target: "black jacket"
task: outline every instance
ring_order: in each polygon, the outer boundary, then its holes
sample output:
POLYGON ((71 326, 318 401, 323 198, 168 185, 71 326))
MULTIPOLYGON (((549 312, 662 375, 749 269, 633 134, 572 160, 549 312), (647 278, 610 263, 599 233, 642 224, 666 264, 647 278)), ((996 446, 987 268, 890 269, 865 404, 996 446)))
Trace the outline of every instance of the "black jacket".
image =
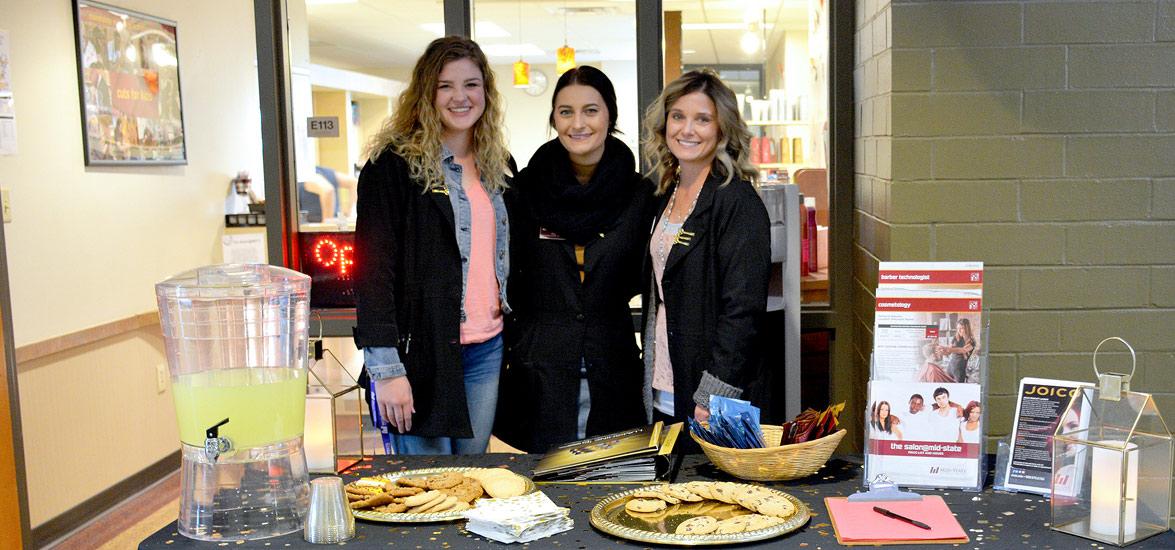
POLYGON ((635 340, 629 301, 641 288, 641 265, 653 212, 652 186, 638 176, 630 151, 623 143, 611 138, 592 178, 610 177, 605 203, 618 196, 627 198, 611 207, 593 201, 561 206, 590 221, 581 225, 601 229, 577 238, 583 241, 585 278, 581 283, 575 252, 575 239, 546 228, 545 238, 539 237, 544 194, 554 185, 577 186, 565 150, 554 140, 540 148, 506 195, 511 222, 511 248, 510 303, 514 312, 507 320, 507 365, 501 377, 495 436, 527 452, 545 452, 550 446, 576 439, 581 358, 585 361, 591 401, 586 433, 591 436, 645 424, 641 393, 643 368, 635 340))
POLYGON ((357 319, 354 338, 357 348, 397 346, 412 388, 415 411, 411 435, 469 438, 473 436, 465 396, 460 337, 460 321, 462 278, 461 257, 455 235, 454 216, 449 196, 441 190, 425 192, 422 185, 409 177, 409 167, 403 158, 389 150, 365 165, 358 180, 354 275, 357 319))
MULTIPOLYGON (((743 390, 741 396, 767 411, 770 375, 764 367, 764 326, 771 261, 769 220, 764 203, 748 181, 733 180, 724 187, 716 175, 712 174, 705 182, 693 211, 682 227, 683 231, 693 233, 687 245, 674 245, 668 254, 662 284, 667 317, 668 345, 674 379, 674 418, 693 417, 695 397, 703 383, 703 371, 717 378, 720 384, 743 390)), ((653 322, 654 287, 651 262, 646 260, 646 281, 643 298, 646 326, 653 322)), ((648 342, 646 329, 646 399, 651 399, 652 342, 648 342)), ((657 224, 672 192, 671 188, 660 200, 657 224)), ((704 387, 707 393, 725 393, 704 387)))

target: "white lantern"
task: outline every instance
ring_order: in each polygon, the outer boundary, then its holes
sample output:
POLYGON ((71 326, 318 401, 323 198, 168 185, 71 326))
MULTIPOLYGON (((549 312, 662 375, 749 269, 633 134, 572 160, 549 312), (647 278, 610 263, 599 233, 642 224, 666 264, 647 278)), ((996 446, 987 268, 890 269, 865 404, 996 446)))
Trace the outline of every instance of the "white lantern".
POLYGON ((1094 353, 1094 369, 1099 381, 1096 387, 1078 388, 1062 418, 1080 419, 1079 422, 1058 422, 1053 445, 1052 529, 1111 544, 1122 546, 1168 531, 1169 526, 1173 448, 1172 437, 1151 395, 1130 391, 1129 384, 1133 374, 1101 373, 1097 367, 1097 352, 1107 341, 1116 340, 1127 346, 1133 360, 1135 351, 1121 338, 1108 338, 1100 343, 1094 353))
POLYGON ((362 461, 364 455, 362 425, 362 414, 363 402, 357 382, 329 350, 324 350, 320 358, 310 367, 307 387, 304 442, 308 470, 312 473, 329 474, 341 473, 362 461))

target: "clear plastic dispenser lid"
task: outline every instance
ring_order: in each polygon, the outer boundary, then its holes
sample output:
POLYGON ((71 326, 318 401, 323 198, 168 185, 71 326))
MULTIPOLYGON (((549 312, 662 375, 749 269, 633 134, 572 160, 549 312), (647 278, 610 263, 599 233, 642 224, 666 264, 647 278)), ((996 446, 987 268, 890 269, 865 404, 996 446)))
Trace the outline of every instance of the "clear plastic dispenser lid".
POLYGON ((208 370, 254 367, 306 368, 311 277, 288 269, 262 264, 225 264, 202 267, 179 274, 156 285, 156 293, 168 360, 173 376, 208 370))
POLYGON ((263 264, 221 264, 201 267, 175 275, 166 280, 156 284, 156 293, 162 307, 164 299, 186 298, 199 299, 234 298, 306 294, 310 291, 311 280, 309 276, 289 269, 263 264))

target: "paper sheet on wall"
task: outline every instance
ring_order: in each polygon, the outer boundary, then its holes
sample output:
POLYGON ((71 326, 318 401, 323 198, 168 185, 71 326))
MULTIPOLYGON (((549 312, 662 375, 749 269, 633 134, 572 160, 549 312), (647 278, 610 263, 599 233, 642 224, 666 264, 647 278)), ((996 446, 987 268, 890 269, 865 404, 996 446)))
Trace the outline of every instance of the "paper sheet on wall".
POLYGON ((0 155, 15 155, 17 151, 15 112, 15 107, 11 81, 9 35, 7 31, 0 29, 0 155))
POLYGON ((17 154, 16 122, 15 117, 14 101, 10 94, 5 95, 0 92, 0 155, 13 155, 17 154))
POLYGON ((223 262, 228 263, 266 263, 267 259, 266 244, 266 236, 264 232, 233 234, 223 236, 222 240, 223 262))

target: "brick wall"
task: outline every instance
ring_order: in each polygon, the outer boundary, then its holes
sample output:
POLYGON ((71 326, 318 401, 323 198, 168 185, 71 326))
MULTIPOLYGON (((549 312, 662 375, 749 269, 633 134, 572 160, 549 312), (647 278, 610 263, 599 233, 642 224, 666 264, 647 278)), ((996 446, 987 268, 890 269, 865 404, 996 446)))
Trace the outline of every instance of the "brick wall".
MULTIPOLYGON (((1134 389, 1153 393, 1169 426, 1175 426, 1175 0, 1125 1, 961 1, 857 0, 855 262, 854 291, 857 361, 866 362, 872 344, 873 298, 878 260, 984 261, 986 268, 985 299, 991 311, 989 434, 997 438, 1010 432, 1017 380, 1028 375, 1092 381, 1091 352, 1102 338, 1117 335, 1129 341, 1139 353, 1134 389)), ((1119 370, 1129 368, 1129 355, 1118 354, 1103 361, 1119 370)))

